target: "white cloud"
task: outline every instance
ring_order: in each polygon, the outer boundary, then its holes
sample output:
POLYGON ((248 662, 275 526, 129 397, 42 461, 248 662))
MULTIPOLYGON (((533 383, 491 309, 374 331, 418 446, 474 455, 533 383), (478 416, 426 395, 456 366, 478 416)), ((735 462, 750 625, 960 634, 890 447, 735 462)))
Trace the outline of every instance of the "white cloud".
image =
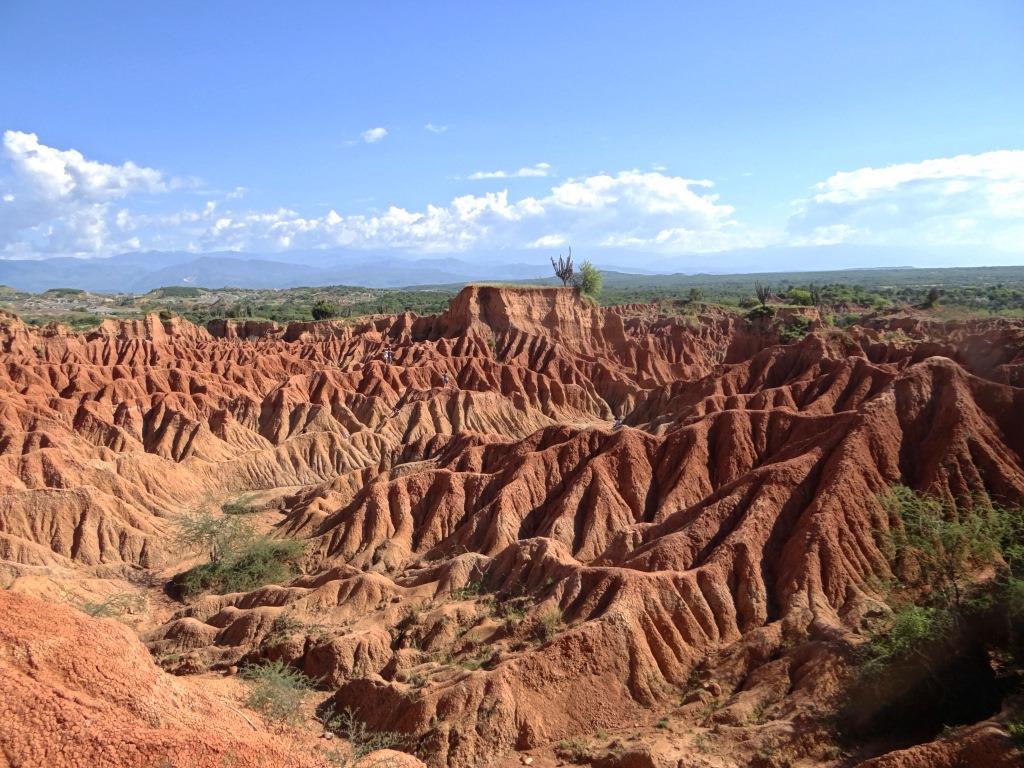
POLYGON ((542 248, 554 248, 563 245, 567 242, 567 238, 561 234, 548 234, 542 236, 531 242, 526 244, 526 247, 531 249, 542 248))
POLYGON ((719 203, 716 195, 706 192, 712 183, 634 171, 569 180, 552 188, 546 196, 510 200, 508 190, 456 197, 446 205, 427 205, 422 212, 393 207, 378 215, 343 215, 332 209, 321 217, 303 217, 292 211, 224 213, 215 221, 208 221, 198 240, 208 249, 265 250, 338 247, 365 248, 397 248, 431 252, 462 251, 473 248, 512 247, 542 248, 557 247, 569 241, 585 246, 612 246, 670 253, 718 250, 760 243, 761 234, 749 232, 733 219, 733 208, 719 203))
POLYGON ((797 208, 788 225, 795 244, 854 242, 874 244, 919 246, 974 245, 1017 251, 1024 250, 1024 150, 1004 150, 874 168, 868 167, 848 172, 840 172, 815 185, 813 196, 797 202, 797 208))
POLYGON ((499 170, 486 172, 482 171, 475 172, 467 178, 473 180, 504 179, 513 178, 541 178, 549 176, 551 171, 551 165, 545 162, 541 162, 531 166, 519 168, 518 170, 510 171, 499 170))
MULTIPOLYGON (((168 194, 183 184, 157 170, 130 163, 108 164, 89 159, 74 149, 56 149, 40 143, 36 135, 7 131, 0 160, 0 256, 34 257, 57 253, 90 256, 137 249, 244 250, 261 252, 339 247, 358 249, 398 249, 434 253, 498 249, 556 249, 570 242, 581 249, 612 248, 652 254, 675 255, 783 244, 791 245, 854 242, 894 244, 976 244, 1020 253, 1024 245, 1024 151, 1003 151, 838 173, 816 185, 810 198, 798 202, 786 232, 755 229, 743 223, 732 206, 720 199, 711 181, 636 169, 561 180, 534 196, 511 196, 508 189, 456 196, 446 203, 386 208, 380 212, 338 211, 312 216, 284 207, 266 210, 246 208, 242 186, 195 203, 196 191, 175 197, 168 194), (151 206, 155 195, 166 196, 160 208, 151 206)), ((541 163, 491 178, 550 175, 551 165, 541 163)))
POLYGON ((107 220, 111 201, 129 196, 162 193, 183 183, 177 180, 165 178, 161 172, 129 161, 119 165, 108 164, 86 159, 81 152, 73 149, 61 150, 42 144, 36 134, 9 130, 3 133, 2 165, 0 169, 0 194, 5 204, 0 209, 0 251, 10 253, 55 253, 96 254, 113 248, 126 249, 133 247, 131 242, 111 241, 107 220))
MULTIPOLYGON (((75 150, 58 150, 40 144, 34 135, 9 133, 5 154, 9 175, 0 168, 0 250, 9 256, 57 254, 103 255, 131 248, 274 251, 296 248, 394 248, 429 252, 464 251, 474 248, 554 248, 567 242, 669 251, 682 249, 703 250, 722 248, 747 236, 733 217, 733 209, 710 192, 711 183, 634 170, 566 180, 539 197, 510 198, 508 190, 456 196, 445 205, 427 204, 420 211, 393 206, 380 213, 341 213, 332 208, 325 215, 305 216, 291 209, 249 210, 237 208, 246 191, 241 187, 206 201, 200 209, 187 205, 179 210, 151 210, 134 204, 176 186, 158 171, 130 163, 110 165, 88 160, 75 150)), ((515 172, 516 176, 542 176, 550 173, 550 165, 541 163, 515 172)))
POLYGON ((388 135, 387 129, 383 127, 374 127, 362 132, 361 137, 365 143, 377 143, 388 135))
POLYGON ((428 122, 424 127, 426 131, 436 134, 440 134, 445 132, 449 129, 447 125, 438 125, 428 122))

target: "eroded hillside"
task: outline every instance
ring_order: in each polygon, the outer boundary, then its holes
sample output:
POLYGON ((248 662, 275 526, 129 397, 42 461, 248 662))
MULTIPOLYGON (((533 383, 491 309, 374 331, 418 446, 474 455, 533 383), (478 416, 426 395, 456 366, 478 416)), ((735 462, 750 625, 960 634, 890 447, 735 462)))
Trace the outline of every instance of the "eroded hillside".
MULTIPOLYGON (((281 660, 316 681, 319 710, 350 708, 370 730, 397 734, 400 748, 439 768, 580 762, 602 767, 854 764, 859 753, 834 745, 832 718, 844 697, 850 655, 880 612, 880 585, 894 576, 880 536, 893 524, 881 496, 897 483, 950 500, 981 497, 1024 503, 1024 328, 1018 321, 941 323, 878 319, 840 332, 806 309, 810 333, 782 344, 775 324, 714 310, 687 316, 663 316, 647 305, 594 308, 570 290, 469 287, 440 316, 382 316, 358 325, 221 322, 202 328, 181 320, 110 323, 87 335, 8 322, 0 339, 0 576, 11 590, 47 599, 32 609, 35 624, 5 638, 3 664, 34 680, 5 694, 22 738, 0 737, 11 765, 36 765, 31 735, 47 728, 18 697, 59 696, 78 674, 35 676, 30 651, 48 635, 47 622, 73 633, 67 644, 102 667, 105 648, 54 603, 102 599, 133 589, 147 596, 134 627, 165 670, 139 685, 164 687, 155 729, 182 728, 198 711, 174 686, 220 686, 220 674, 267 660, 281 660), (168 580, 196 560, 175 543, 175 520, 185 513, 242 497, 260 507, 252 517, 275 537, 304 542, 297 577, 250 591, 179 599, 168 580)), ((237 765, 315 765, 323 750, 257 723, 260 741, 245 752, 225 744, 238 724, 205 698, 210 729, 201 757, 184 755, 174 738, 126 737, 140 747, 102 765, 217 765, 230 748, 237 765)), ((1013 747, 995 724, 981 724, 954 737, 882 756, 878 765, 1014 764, 1013 747)), ((93 716, 104 723, 115 692, 92 686, 93 716)), ((74 744, 46 765, 79 765, 74 744)), ((81 710, 55 703, 56 717, 77 721, 81 710)))

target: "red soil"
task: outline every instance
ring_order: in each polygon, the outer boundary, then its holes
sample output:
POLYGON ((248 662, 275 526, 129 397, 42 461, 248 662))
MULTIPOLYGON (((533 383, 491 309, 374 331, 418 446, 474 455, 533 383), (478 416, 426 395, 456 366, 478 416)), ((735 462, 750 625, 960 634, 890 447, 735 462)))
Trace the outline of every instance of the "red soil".
MULTIPOLYGON (((890 574, 878 540, 890 521, 877 496, 894 482, 958 499, 982 491, 1012 504, 1024 501, 1024 329, 1011 321, 938 326, 910 319, 840 332, 820 325, 799 343, 780 345, 774 328, 716 312, 694 318, 660 317, 649 307, 591 308, 567 290, 468 288, 443 315, 382 317, 358 326, 221 322, 206 330, 178 320, 111 324, 85 336, 11 323, 0 337, 0 554, 18 591, 47 579, 139 579, 173 567, 182 558, 171 545, 171 520, 203 499, 271 491, 277 535, 307 540, 303 575, 286 584, 169 607, 147 641, 157 655, 186 654, 177 671, 215 669, 266 658, 283 658, 317 679, 338 707, 353 707, 372 728, 400 732, 430 766, 498 765, 516 750, 552 762, 560 740, 583 740, 597 766, 675 765, 673 755, 688 755, 686 765, 749 765, 766 749, 788 750, 809 764, 826 763, 818 722, 842 697, 843 647, 857 641, 879 598, 873 586, 890 574), (593 733, 640 734, 646 751, 608 745, 593 733), (663 716, 690 729, 668 734, 652 727, 663 716), (693 745, 704 733, 718 744, 710 754, 693 745), (395 349, 391 366, 381 360, 385 344, 395 349)), ((65 608, 39 608, 39 621, 76 626, 65 608)), ((98 641, 82 636, 69 654, 104 654, 98 641)), ((73 669, 47 683, 51 692, 78 686, 73 669)), ((962 749, 989 754, 988 737, 968 736, 962 749)), ((877 765, 926 765, 893 753, 877 765)), ((147 743, 137 729, 110 739, 147 743)))

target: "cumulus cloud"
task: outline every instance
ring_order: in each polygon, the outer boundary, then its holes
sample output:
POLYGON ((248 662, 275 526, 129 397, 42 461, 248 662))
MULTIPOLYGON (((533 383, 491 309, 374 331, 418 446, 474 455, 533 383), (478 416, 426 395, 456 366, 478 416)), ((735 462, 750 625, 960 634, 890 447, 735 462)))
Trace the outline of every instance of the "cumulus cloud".
MULTIPOLYGON (((45 146, 33 135, 8 132, 5 143, 6 176, 0 168, 0 247, 8 256, 57 254, 100 255, 136 248, 273 251, 338 247, 403 249, 425 252, 455 252, 478 248, 554 248, 568 242, 666 251, 719 249, 747 241, 745 231, 733 218, 733 208, 720 202, 710 182, 635 170, 571 179, 551 187, 545 195, 513 198, 507 190, 456 196, 445 204, 428 204, 418 211, 395 206, 373 213, 328 211, 325 215, 308 216, 291 209, 247 210, 239 207, 246 191, 241 186, 198 208, 189 204, 177 210, 139 208, 135 203, 176 186, 159 171, 129 163, 110 165, 87 159, 75 150, 60 150, 45 146)), ((543 162, 511 174, 519 176, 546 176, 551 166, 543 162)))
POLYGON ((982 153, 840 172, 815 185, 813 196, 797 202, 797 208, 788 225, 794 243, 818 244, 848 242, 895 245, 974 245, 1020 251, 1024 246, 1024 150, 1005 150, 982 153))
POLYGON ((518 170, 512 171, 497 170, 495 171, 478 171, 471 174, 468 178, 472 180, 485 180, 519 178, 541 178, 549 176, 551 171, 551 165, 545 162, 541 162, 531 166, 519 168, 518 170))
POLYGON ((566 236, 561 234, 546 234, 526 244, 526 247, 531 249, 544 248, 554 248, 565 244, 569 241, 566 236))
POLYGON ((219 213, 199 236, 203 246, 212 249, 268 250, 333 247, 409 249, 428 252, 464 251, 476 247, 511 247, 540 248, 557 247, 569 241, 595 246, 608 245, 669 253, 708 251, 753 244, 760 235, 748 232, 733 217, 733 207, 721 203, 710 191, 711 183, 634 170, 569 180, 553 187, 546 196, 511 199, 508 190, 456 197, 446 205, 427 205, 422 212, 393 207, 377 215, 344 215, 333 210, 320 217, 305 217, 286 209, 270 212, 219 213))
POLYGON ((374 127, 362 132, 361 137, 364 142, 369 144, 378 142, 388 135, 387 129, 383 127, 374 127))
POLYGON ((104 251, 112 247, 132 248, 133 242, 113 243, 109 237, 108 215, 111 202, 128 196, 162 193, 183 183, 166 177, 159 171, 128 162, 118 165, 99 162, 85 158, 81 152, 73 149, 61 150, 42 144, 36 134, 8 130, 3 133, 2 164, 0 175, 0 250, 9 253, 29 252, 91 254, 104 251))
MULTIPOLYGON (((6 131, 0 160, 0 255, 36 258, 47 254, 104 255, 134 249, 244 250, 259 252, 340 247, 356 249, 397 249, 431 253, 500 249, 557 249, 570 242, 584 249, 610 248, 665 255, 712 252, 768 245, 842 243, 976 244, 1019 252, 1024 245, 1024 151, 1002 151, 838 173, 816 185, 808 198, 797 202, 786 231, 759 230, 746 225, 709 180, 675 176, 659 170, 630 170, 559 180, 537 195, 514 196, 506 189, 456 196, 447 202, 409 208, 394 206, 371 212, 331 210, 315 217, 290 208, 252 209, 245 205, 245 188, 210 194, 200 206, 195 203, 195 190, 185 197, 168 194, 183 183, 156 170, 131 163, 112 164, 96 161, 75 150, 47 147, 33 134, 6 131)), ((492 172, 491 179, 550 175, 550 165, 541 163, 513 172, 492 172)))

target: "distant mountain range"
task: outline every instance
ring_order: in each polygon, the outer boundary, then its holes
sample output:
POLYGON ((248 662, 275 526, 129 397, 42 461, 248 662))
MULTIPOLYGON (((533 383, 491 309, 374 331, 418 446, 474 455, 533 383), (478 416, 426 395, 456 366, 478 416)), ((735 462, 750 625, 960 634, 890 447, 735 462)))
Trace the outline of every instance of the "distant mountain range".
POLYGON ((198 254, 179 252, 146 252, 124 254, 102 259, 84 259, 65 257, 36 260, 0 260, 0 283, 20 290, 38 292, 57 287, 79 288, 96 292, 123 292, 142 293, 158 287, 173 286, 260 288, 285 288, 326 285, 353 285, 382 288, 421 284, 456 283, 483 280, 524 280, 552 274, 548 264, 498 263, 485 259, 473 262, 450 258, 403 258, 388 254, 360 254, 344 259, 322 258, 314 264, 299 261, 293 253, 281 258, 234 252, 198 254))
MULTIPOLYGON (((107 258, 59 257, 35 260, 0 260, 0 283, 22 291, 39 292, 54 288, 74 288, 107 293, 142 293, 165 286, 225 287, 270 289, 307 286, 348 285, 378 288, 457 284, 476 281, 518 281, 552 277, 548 254, 503 252, 434 256, 392 251, 374 252, 341 250, 299 251, 269 255, 237 252, 192 253, 155 251, 127 253, 107 258)), ((593 260, 601 270, 641 276, 701 272, 711 274, 814 271, 871 265, 883 268, 910 265, 948 266, 976 262, 976 255, 950 250, 924 252, 844 246, 808 248, 769 248, 669 258, 650 254, 604 252, 593 260)), ((1020 264, 1024 259, 996 253, 988 264, 1020 264)))

